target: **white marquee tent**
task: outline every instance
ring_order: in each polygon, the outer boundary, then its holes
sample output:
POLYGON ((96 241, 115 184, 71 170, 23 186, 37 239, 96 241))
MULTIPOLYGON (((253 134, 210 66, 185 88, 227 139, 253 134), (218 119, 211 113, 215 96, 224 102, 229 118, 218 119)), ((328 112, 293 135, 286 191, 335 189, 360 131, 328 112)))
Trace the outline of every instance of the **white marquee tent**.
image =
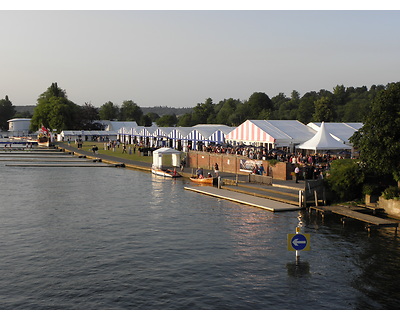
MULTIPOLYGON (((356 132, 363 126, 363 123, 342 123, 328 122, 330 123, 325 123, 325 130, 327 130, 335 139, 340 141, 346 144, 351 145, 349 141, 350 137, 356 132)), ((308 126, 315 130, 316 131, 318 131, 321 125, 321 123, 311 122, 306 126, 308 126)))
POLYGON ((297 146, 298 149, 311 150, 317 151, 318 150, 338 150, 351 149, 353 148, 337 140, 326 130, 324 122, 322 122, 320 127, 316 134, 312 138, 297 146))
POLYGON ((164 155, 171 155, 172 157, 172 165, 176 167, 180 166, 180 154, 181 152, 171 148, 165 147, 153 151, 153 167, 156 168, 162 168, 163 161, 162 160, 164 155))

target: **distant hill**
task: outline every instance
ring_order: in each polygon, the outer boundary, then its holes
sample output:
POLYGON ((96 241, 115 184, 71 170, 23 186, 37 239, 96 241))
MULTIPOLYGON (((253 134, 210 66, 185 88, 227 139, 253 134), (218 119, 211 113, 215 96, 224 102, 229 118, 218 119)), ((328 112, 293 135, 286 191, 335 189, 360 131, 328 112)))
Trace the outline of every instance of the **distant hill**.
MULTIPOLYGON (((177 116, 192 112, 194 108, 177 108, 164 106, 159 106, 157 107, 141 107, 143 114, 151 113, 152 112, 158 114, 161 118, 161 116, 170 114, 174 114, 177 116)), ((15 110, 18 112, 25 112, 27 111, 31 113, 29 114, 33 114, 33 111, 36 106, 37 105, 30 105, 26 106, 15 106, 15 110)))
POLYGON ((159 115, 160 117, 164 115, 174 114, 177 116, 192 112, 194 108, 178 108, 163 106, 165 107, 159 106, 157 107, 141 107, 143 114, 151 113, 155 113, 159 115))
POLYGON ((26 106, 14 106, 16 111, 16 112, 20 113, 18 112, 24 112, 28 111, 29 113, 33 114, 33 111, 36 106, 37 105, 28 105, 26 106))

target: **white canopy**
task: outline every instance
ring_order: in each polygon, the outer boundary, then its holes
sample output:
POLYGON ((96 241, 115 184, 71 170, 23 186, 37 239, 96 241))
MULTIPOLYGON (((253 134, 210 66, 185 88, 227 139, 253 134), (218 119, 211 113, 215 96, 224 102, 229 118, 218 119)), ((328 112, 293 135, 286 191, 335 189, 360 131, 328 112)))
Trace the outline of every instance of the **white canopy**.
POLYGON ((352 149, 351 147, 337 140, 327 131, 325 127, 324 122, 322 122, 320 127, 316 134, 312 138, 296 147, 299 149, 313 150, 317 151, 318 150, 333 150, 352 149))
POLYGON ((164 147, 153 151, 153 167, 160 168, 162 168, 162 159, 163 155, 171 155, 172 157, 172 165, 175 166, 179 166, 179 161, 181 152, 172 148, 164 147))

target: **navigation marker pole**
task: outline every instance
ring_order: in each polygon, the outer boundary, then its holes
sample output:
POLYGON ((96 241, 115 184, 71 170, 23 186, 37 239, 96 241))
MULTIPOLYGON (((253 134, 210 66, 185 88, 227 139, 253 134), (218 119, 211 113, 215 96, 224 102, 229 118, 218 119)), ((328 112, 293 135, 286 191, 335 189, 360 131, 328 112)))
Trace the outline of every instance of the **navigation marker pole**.
MULTIPOLYGON (((296 265, 299 265, 300 261, 300 251, 298 250, 296 250, 296 265)), ((300 232, 300 227, 296 227, 296 234, 299 234, 300 232)))
POLYGON ((294 234, 288 234, 288 250, 291 251, 296 251, 296 266, 300 265, 300 251, 305 250, 307 251, 310 250, 310 235, 308 234, 302 234, 300 233, 301 229, 300 227, 296 227, 296 233, 294 234))

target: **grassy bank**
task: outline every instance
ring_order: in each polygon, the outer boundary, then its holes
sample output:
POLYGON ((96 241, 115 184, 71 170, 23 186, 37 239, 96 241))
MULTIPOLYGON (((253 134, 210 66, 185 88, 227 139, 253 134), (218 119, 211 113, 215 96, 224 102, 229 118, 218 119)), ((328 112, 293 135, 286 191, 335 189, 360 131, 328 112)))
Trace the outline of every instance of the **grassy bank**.
MULTIPOLYGON (((104 149, 104 143, 100 142, 84 142, 82 148, 85 151, 92 152, 93 145, 98 147, 98 154, 108 155, 122 159, 126 159, 130 160, 143 162, 148 163, 153 163, 153 156, 142 156, 137 147, 136 148, 136 152, 134 152, 134 145, 127 145, 126 153, 123 153, 122 143, 119 147, 115 147, 115 152, 113 149, 107 150, 104 149), (130 155, 129 148, 131 148, 132 152, 130 155)), ((163 160, 163 164, 167 166, 172 166, 172 161, 171 157, 164 156, 163 160)), ((71 145, 73 147, 77 147, 77 145, 72 142, 71 145)))
MULTIPOLYGON (((127 148, 126 153, 123 153, 122 143, 119 147, 115 147, 115 151, 113 151, 113 149, 108 150, 104 150, 104 143, 98 142, 84 142, 82 148, 82 150, 92 152, 93 145, 98 147, 98 154, 102 154, 117 157, 123 159, 127 159, 131 160, 144 162, 148 163, 152 163, 153 159, 152 156, 142 156, 137 147, 136 146, 136 151, 134 154, 133 150, 134 146, 132 145, 127 145, 127 148), (132 150, 132 154, 129 154, 129 148, 130 146, 132 150)), ((76 147, 75 143, 71 143, 71 146, 76 147)))

